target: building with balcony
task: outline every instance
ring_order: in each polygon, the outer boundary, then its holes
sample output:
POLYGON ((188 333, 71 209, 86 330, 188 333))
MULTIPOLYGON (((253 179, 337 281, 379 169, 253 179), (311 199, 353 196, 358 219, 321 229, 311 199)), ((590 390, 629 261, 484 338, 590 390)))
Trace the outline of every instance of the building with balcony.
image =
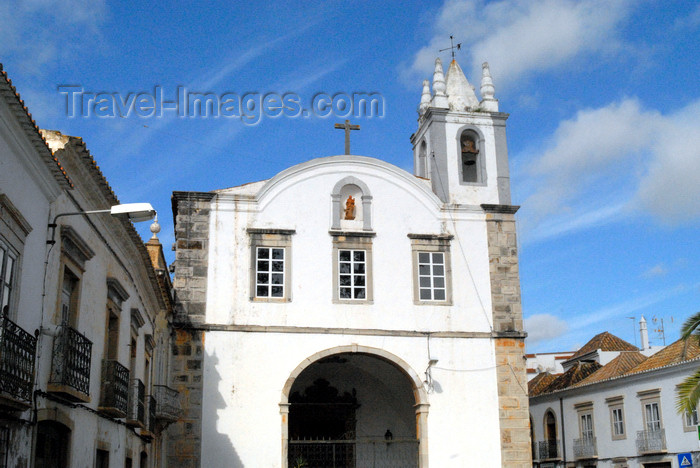
POLYGON ((156 398, 170 381, 168 360, 171 337, 171 285, 161 246, 156 236, 145 245, 129 220, 103 213, 87 214, 83 212, 108 209, 120 203, 81 139, 38 129, 4 71, 0 79, 0 468, 75 468, 113 466, 150 468, 163 467, 162 432, 178 415, 178 394, 169 393, 162 399, 168 414, 158 416, 156 398))
POLYGON ((676 386, 700 366, 700 347, 694 339, 686 343, 678 341, 664 348, 649 348, 647 339, 641 337, 645 348, 641 350, 605 331, 592 339, 564 363, 565 372, 558 374, 541 373, 529 382, 531 431, 533 443, 533 465, 540 468, 569 467, 626 468, 679 468, 678 456, 684 454, 697 467, 700 451, 698 445, 697 414, 678 414, 675 408, 676 386))

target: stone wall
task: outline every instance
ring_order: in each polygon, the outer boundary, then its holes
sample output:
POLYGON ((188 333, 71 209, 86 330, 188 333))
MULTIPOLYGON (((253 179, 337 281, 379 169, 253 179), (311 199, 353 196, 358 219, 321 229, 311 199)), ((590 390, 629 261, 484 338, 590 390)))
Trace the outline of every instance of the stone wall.
POLYGON ((205 322, 208 260, 208 245, 210 202, 214 195, 210 193, 190 192, 175 192, 172 197, 173 211, 175 222, 175 241, 176 259, 174 265, 174 288, 175 302, 174 325, 176 329, 176 337, 173 343, 171 353, 171 385, 179 391, 183 412, 181 418, 169 429, 166 447, 167 458, 167 466, 175 468, 199 468, 201 464, 201 438, 203 375, 204 333, 195 327, 205 322))
POLYGON ((527 387, 526 364, 524 357, 524 340, 526 335, 523 328, 515 223, 514 215, 519 207, 500 205, 481 205, 486 214, 493 316, 493 327, 495 338, 495 351, 497 367, 502 466, 512 468, 528 468, 532 466, 527 387))

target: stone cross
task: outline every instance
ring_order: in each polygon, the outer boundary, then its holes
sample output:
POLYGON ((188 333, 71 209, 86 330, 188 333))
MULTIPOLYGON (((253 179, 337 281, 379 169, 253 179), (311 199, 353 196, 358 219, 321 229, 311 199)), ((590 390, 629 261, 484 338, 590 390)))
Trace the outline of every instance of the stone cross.
POLYGON ((345 154, 348 155, 350 154, 350 130, 360 130, 360 125, 351 125, 349 120, 345 120, 345 124, 335 124, 334 128, 339 129, 345 129, 345 154))

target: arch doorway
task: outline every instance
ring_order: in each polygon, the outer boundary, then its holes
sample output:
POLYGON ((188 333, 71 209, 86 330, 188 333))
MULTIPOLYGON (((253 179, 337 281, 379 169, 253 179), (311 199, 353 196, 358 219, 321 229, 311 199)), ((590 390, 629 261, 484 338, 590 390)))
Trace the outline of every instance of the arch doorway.
POLYGON ((289 380, 285 390, 286 403, 282 407, 288 411, 284 432, 286 437, 285 460, 289 468, 399 468, 427 467, 427 463, 420 463, 428 456, 419 436, 424 438, 427 413, 424 390, 417 375, 409 375, 403 366, 376 354, 361 352, 339 352, 322 356, 298 369, 289 380))

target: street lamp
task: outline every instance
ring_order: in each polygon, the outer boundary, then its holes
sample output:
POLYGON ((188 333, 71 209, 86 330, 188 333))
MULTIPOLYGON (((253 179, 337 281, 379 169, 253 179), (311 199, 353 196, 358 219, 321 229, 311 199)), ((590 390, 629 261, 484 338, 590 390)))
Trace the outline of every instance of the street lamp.
POLYGON ((119 218, 128 219, 133 222, 139 222, 148 221, 152 219, 156 216, 156 212, 150 203, 132 203, 130 204, 113 205, 110 209, 83 211, 77 212, 62 213, 55 216, 52 223, 47 226, 52 229, 50 240, 47 240, 47 244, 51 245, 55 244, 55 233, 57 225, 57 219, 64 216, 81 215, 87 215, 101 213, 110 213, 111 215, 119 218))

